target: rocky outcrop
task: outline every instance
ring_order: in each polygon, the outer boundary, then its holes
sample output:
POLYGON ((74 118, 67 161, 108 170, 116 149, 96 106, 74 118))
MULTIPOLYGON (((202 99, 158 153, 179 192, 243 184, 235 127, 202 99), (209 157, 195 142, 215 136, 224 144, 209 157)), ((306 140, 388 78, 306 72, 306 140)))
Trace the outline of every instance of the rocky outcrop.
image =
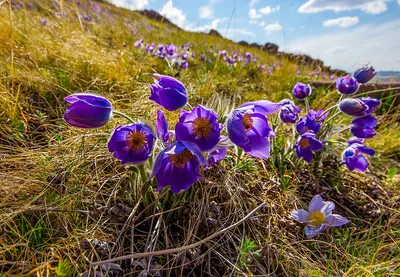
POLYGON ((213 29, 211 29, 208 34, 214 36, 222 38, 224 37, 217 31, 213 29))
POLYGON ((156 12, 157 11, 151 10, 141 10, 137 12, 155 21, 162 22, 169 25, 173 26, 179 29, 182 29, 176 25, 170 21, 170 20, 156 12))

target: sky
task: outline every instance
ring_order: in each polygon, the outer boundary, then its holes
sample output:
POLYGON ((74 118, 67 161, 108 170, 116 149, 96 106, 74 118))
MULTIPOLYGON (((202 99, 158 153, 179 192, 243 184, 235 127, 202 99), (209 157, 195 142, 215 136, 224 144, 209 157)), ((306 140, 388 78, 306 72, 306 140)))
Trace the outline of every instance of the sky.
POLYGON ((400 71, 400 0, 253 0, 108 0, 117 5, 135 10, 152 9, 158 12, 183 29, 191 31, 207 32, 211 29, 215 29, 222 35, 235 41, 243 40, 263 44, 270 42, 278 44, 281 51, 306 54, 324 61, 326 65, 352 72, 361 65, 369 63, 379 70, 391 70, 400 71))

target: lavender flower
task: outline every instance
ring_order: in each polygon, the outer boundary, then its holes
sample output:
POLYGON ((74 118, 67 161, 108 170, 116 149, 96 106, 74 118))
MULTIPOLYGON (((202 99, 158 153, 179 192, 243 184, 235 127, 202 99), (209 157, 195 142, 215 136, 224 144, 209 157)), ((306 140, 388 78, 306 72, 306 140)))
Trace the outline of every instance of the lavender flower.
POLYGON ((107 99, 105 97, 89 93, 77 93, 72 95, 71 95, 64 98, 65 101, 72 104, 66 109, 64 115, 64 119, 69 125, 80 128, 96 128, 101 127, 108 123, 112 115, 112 106, 111 102, 107 99))
POLYGON ((170 43, 172 44, 169 44, 165 46, 165 50, 167 54, 168 57, 174 57, 177 50, 177 48, 174 44, 170 43))
POLYGON ((307 223, 304 230, 308 239, 310 239, 322 232, 329 227, 335 227, 344 225, 350 222, 345 218, 337 214, 332 214, 332 212, 335 208, 335 204, 331 202, 324 202, 320 196, 316 194, 312 199, 309 205, 308 211, 303 209, 297 210, 291 212, 291 217, 297 221, 301 223, 307 223))
POLYGON ((163 141, 164 145, 168 146, 172 140, 174 136, 174 131, 168 129, 168 123, 164 113, 160 110, 157 111, 156 125, 157 137, 163 141))
POLYGON ((303 117, 299 120, 296 126, 296 129, 298 133, 302 135, 303 134, 310 130, 314 132, 316 134, 318 133, 321 127, 321 125, 317 122, 323 122, 321 121, 325 120, 329 113, 326 113, 321 109, 316 112, 314 110, 310 110, 307 116, 303 118, 303 117))
POLYGON ((371 66, 366 65, 357 70, 354 74, 354 78, 361 84, 364 84, 370 81, 377 73, 373 67, 371 66))
POLYGON ((302 83, 298 82, 294 87, 293 90, 293 94, 296 98, 301 100, 306 98, 307 97, 311 94, 312 90, 310 86, 311 85, 306 85, 302 83))
POLYGON ((158 183, 157 190, 158 191, 162 190, 165 186, 170 186, 172 193, 178 193, 188 189, 196 180, 201 179, 200 172, 200 164, 206 165, 206 161, 202 155, 200 150, 193 144, 189 142, 176 142, 159 153, 155 161, 151 176, 156 178, 158 183))
POLYGON ((362 116, 369 115, 381 104, 380 100, 369 97, 365 98, 361 98, 357 99, 353 98, 349 98, 342 100, 339 104, 339 109, 344 113, 351 116, 362 116))
POLYGON ((174 78, 167 76, 156 74, 154 76, 159 79, 154 79, 154 84, 150 85, 151 91, 151 95, 148 99, 155 101, 159 105, 170 111, 174 111, 181 108, 185 106, 188 100, 186 89, 183 84, 174 78))
POLYGON ((208 167, 212 167, 224 159, 227 154, 228 150, 228 147, 217 147, 217 148, 210 152, 208 158, 208 167))
POLYGON ((140 123, 138 124, 133 124, 121 126, 117 127, 113 133, 108 143, 108 148, 110 152, 114 152, 114 158, 121 160, 122 164, 130 163, 135 164, 140 164, 146 161, 151 155, 155 139, 155 136, 151 128, 144 124, 140 123))
POLYGON ((355 136, 359 138, 370 138, 375 137, 376 133, 374 129, 377 124, 377 119, 371 115, 367 115, 367 116, 356 118, 352 120, 350 127, 350 132, 355 136))
POLYGON ((206 58, 203 52, 200 57, 201 62, 202 61, 205 61, 205 57, 206 58))
POLYGON ((353 94, 358 91, 359 87, 359 84, 356 79, 350 76, 346 76, 344 77, 339 77, 336 81, 336 87, 339 92, 339 93, 347 95, 353 94))
POLYGON ((363 145, 364 140, 356 137, 351 137, 347 142, 349 146, 344 151, 342 155, 342 164, 346 164, 346 165, 350 171, 357 170, 362 172, 366 171, 368 166, 368 162, 362 154, 366 154, 374 157, 375 151, 368 147, 363 145))
POLYGON ((295 146, 296 152, 296 156, 299 158, 303 158, 306 162, 310 163, 312 161, 313 157, 313 152, 319 151, 322 150, 323 146, 322 142, 316 139, 315 135, 312 131, 308 131, 300 136, 295 146))
POLYGON ((217 145, 220 140, 220 133, 223 127, 222 124, 218 123, 219 116, 214 112, 212 110, 206 109, 203 106, 199 105, 190 112, 182 110, 180 116, 179 122, 176 124, 175 131, 177 141, 190 141, 194 143, 198 146, 201 151, 207 151, 213 149, 217 145))
POLYGON ((190 64, 186 61, 183 61, 181 64, 181 68, 183 69, 187 69, 189 65, 190 64))
POLYGON ((301 111, 301 109, 296 106, 292 101, 291 101, 286 104, 282 105, 282 106, 280 109, 279 116, 282 122, 287 123, 295 123, 298 119, 298 113, 302 112, 301 111))

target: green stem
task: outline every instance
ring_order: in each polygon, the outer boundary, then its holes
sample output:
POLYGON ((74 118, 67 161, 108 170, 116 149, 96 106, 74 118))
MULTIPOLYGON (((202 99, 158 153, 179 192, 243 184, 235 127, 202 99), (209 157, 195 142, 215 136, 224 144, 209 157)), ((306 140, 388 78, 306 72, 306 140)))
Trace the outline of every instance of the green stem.
POLYGON ((305 103, 307 115, 309 113, 310 109, 310 107, 309 102, 307 98, 304 99, 305 103))
POLYGON ((139 165, 137 166, 139 170, 142 182, 144 185, 147 182, 148 178, 147 174, 146 174, 144 165, 142 164, 143 165, 139 165))
POLYGON ((130 122, 131 123, 135 123, 135 121, 130 117, 124 113, 121 112, 116 110, 113 110, 113 114, 119 115, 120 116, 124 118, 130 122))
POLYGON ((331 110, 337 107, 339 105, 337 104, 325 110, 317 119, 318 120, 321 118, 327 113, 331 110))

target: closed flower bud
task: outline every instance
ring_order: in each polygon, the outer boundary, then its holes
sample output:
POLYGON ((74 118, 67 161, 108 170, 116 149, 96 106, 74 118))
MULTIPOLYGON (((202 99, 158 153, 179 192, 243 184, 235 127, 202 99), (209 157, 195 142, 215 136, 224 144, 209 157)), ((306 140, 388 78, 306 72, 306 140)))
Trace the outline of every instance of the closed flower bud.
POLYGON ((339 104, 339 108, 342 112, 351 116, 355 116, 359 117, 362 116, 369 115, 381 104, 380 100, 368 97, 366 98, 358 98, 360 99, 349 98, 342 100, 339 104))
POLYGON ((294 86, 293 91, 293 95, 298 99, 304 99, 310 95, 312 91, 311 87, 302 83, 299 82, 294 86))
POLYGON ((154 79, 154 84, 150 85, 151 91, 151 95, 149 99, 154 101, 159 105, 170 111, 174 111, 181 108, 185 106, 188 100, 186 89, 183 84, 174 78, 167 76, 156 74, 155 75, 158 79, 154 79))
POLYGON ((347 95, 353 94, 358 91, 359 87, 359 82, 358 84, 357 79, 350 76, 347 76, 343 77, 339 77, 336 82, 336 87, 339 92, 339 93, 347 95))
POLYGON ((110 101, 104 97, 98 95, 87 93, 77 93, 64 98, 65 102, 71 103, 64 114, 64 120, 70 125, 75 127, 84 128, 96 128, 101 127, 108 123, 111 117, 112 113, 112 105, 110 101))
POLYGON ((354 73, 354 77, 359 83, 364 84, 370 81, 377 73, 373 67, 371 66, 365 66, 359 69, 354 73))

